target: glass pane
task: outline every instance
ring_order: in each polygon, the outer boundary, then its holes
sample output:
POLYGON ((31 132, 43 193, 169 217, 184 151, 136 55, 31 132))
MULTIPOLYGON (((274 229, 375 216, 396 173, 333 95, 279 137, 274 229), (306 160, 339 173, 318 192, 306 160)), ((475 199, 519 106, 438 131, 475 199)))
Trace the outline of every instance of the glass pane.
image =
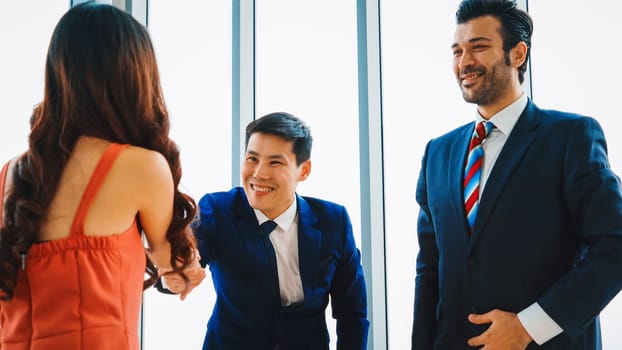
MULTIPOLYGON (((619 43, 622 36, 622 25, 618 18, 622 10, 622 3, 617 1, 601 0, 586 1, 542 0, 530 0, 529 10, 534 20, 534 30, 532 56, 533 101, 541 107, 568 111, 591 116, 597 119, 603 128, 607 138, 611 167, 618 175, 622 175, 622 133, 619 128, 620 118, 620 81, 622 81, 622 72, 619 68, 619 43)), ((622 323, 622 296, 618 295, 604 310, 601 315, 601 323, 603 339, 603 349, 618 349, 622 343, 622 334, 619 330, 622 323)))
MULTIPOLYGON (((229 189, 231 181, 231 6, 224 6, 219 2, 195 0, 180 1, 150 0, 149 4, 148 23, 158 60, 164 94, 170 114, 171 126, 171 136, 177 143, 180 149, 183 172, 181 182, 184 191, 198 201, 204 193, 229 189)), ((201 349, 206 327, 215 299, 211 278, 208 272, 208 278, 182 302, 175 296, 159 294, 155 289, 148 289, 144 294, 143 349, 148 350, 173 349, 201 349)))
POLYGON ((474 107, 464 102, 453 74, 450 45, 453 41, 454 27, 454 16, 459 0, 420 3, 400 1, 381 1, 381 27, 383 87, 383 124, 384 140, 386 237, 388 337, 390 349, 405 349, 410 347, 414 293, 415 259, 418 251, 416 221, 418 206, 415 200, 415 189, 425 145, 432 138, 440 135, 472 119, 474 107))
MULTIPOLYGON (((312 155, 312 173, 309 179, 298 186, 298 194, 326 199, 346 206, 351 218, 357 244, 360 249, 360 215, 359 170, 356 23, 356 4, 352 1, 319 0, 310 2, 294 2, 287 0, 258 1, 256 5, 256 111, 258 117, 276 111, 290 112, 306 121, 312 129, 314 140, 312 155)), ((327 316, 331 333, 331 347, 335 346, 335 326, 329 309, 327 316)))
POLYGON ((0 14, 0 40, 3 54, 0 59, 0 120, 0 139, 2 143, 0 150, 0 165, 25 151, 29 145, 27 139, 30 131, 29 120, 35 105, 39 103, 43 97, 45 61, 49 43, 53 30, 60 18, 69 9, 69 0, 38 0, 36 1, 13 1, 3 2, 0 14))
MULTIPOLYGON (((470 121, 474 106, 463 102, 451 71, 451 57, 449 46, 453 38, 455 11, 459 1, 427 4, 425 9, 404 2, 382 1, 383 90, 387 248, 387 289, 390 348, 407 348, 410 341, 416 254, 417 250, 416 231, 412 219, 417 209, 414 194, 423 147, 430 138, 440 135, 463 122, 470 121), (410 115, 404 117, 404 110, 410 115)), ((581 1, 530 0, 529 10, 535 21, 535 31, 533 40, 532 65, 534 101, 542 107, 560 109, 595 116, 602 125, 608 138, 611 165, 619 175, 622 170, 622 141, 615 133, 616 110, 615 105, 618 82, 622 79, 622 73, 614 68, 616 55, 594 55, 613 45, 622 33, 622 27, 614 17, 622 8, 621 4, 604 0, 588 3, 581 1), (568 74, 587 69, 590 74, 568 74), (561 8, 565 16, 558 16, 561 8)), ((616 348, 622 343, 622 336, 614 329, 622 320, 622 297, 618 296, 602 313, 603 349, 616 348)))

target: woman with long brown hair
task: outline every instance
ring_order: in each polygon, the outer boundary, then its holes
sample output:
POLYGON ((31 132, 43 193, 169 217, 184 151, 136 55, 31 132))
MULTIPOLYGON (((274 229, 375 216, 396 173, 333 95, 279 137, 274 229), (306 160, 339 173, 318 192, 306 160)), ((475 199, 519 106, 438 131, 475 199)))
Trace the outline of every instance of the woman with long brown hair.
POLYGON ((112 6, 90 2, 74 6, 62 17, 53 33, 47 55, 44 98, 32 114, 28 151, 4 165, 0 179, 1 212, 0 254, 0 349, 138 349, 138 322, 142 290, 152 285, 160 274, 178 274, 187 282, 183 297, 204 278, 205 272, 199 267, 193 236, 188 227, 195 215, 196 208, 193 200, 178 190, 181 174, 178 148, 169 137, 169 120, 162 94, 154 51, 146 28, 124 12, 112 6), (142 240, 143 232, 148 244, 147 254, 142 240))

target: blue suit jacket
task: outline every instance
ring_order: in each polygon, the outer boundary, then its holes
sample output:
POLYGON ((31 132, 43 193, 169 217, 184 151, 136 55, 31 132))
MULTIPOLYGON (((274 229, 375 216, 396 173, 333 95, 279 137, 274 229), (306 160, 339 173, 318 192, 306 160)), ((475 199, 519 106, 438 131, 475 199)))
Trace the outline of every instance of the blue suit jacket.
POLYGON ((269 239, 261 232, 255 215, 242 188, 235 188, 227 192, 212 193, 204 196, 199 202, 200 218, 195 230, 203 265, 209 264, 217 298, 208 326, 203 349, 243 350, 256 349, 328 349, 329 338, 325 317, 325 310, 330 296, 333 315, 337 320, 337 349, 365 349, 368 329, 365 282, 361 265, 359 251, 356 247, 348 214, 343 206, 317 199, 297 196, 299 265, 304 293, 304 301, 301 305, 281 307, 277 270, 269 239))
POLYGON ((533 343, 527 349, 555 349, 564 350, 601 348, 598 314, 622 287, 622 202, 619 179, 609 168, 604 135, 598 123, 592 118, 537 108, 530 100, 502 150, 491 172, 482 195, 473 234, 469 234, 463 206, 462 181, 468 144, 474 125, 470 123, 429 142, 424 156, 416 194, 420 209, 418 224, 419 251, 417 265, 412 346, 418 350, 441 349, 468 349, 467 339, 482 333, 488 326, 474 326, 466 320, 469 313, 483 313, 496 309, 518 313, 536 301, 565 331, 540 347, 533 343))

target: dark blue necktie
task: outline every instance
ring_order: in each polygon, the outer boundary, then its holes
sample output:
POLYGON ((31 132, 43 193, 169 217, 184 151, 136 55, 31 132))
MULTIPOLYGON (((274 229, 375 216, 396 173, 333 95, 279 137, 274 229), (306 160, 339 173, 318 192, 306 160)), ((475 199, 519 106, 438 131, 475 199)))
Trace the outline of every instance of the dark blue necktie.
POLYGON ((267 257, 270 262, 271 266, 270 270, 272 274, 273 282, 275 287, 274 291, 276 291, 276 296, 280 301, 279 290, 279 285, 277 269, 277 263, 274 248, 269 238, 270 233, 276 228, 277 224, 272 220, 268 220, 260 225, 260 228, 264 234, 263 238, 264 244, 266 251, 267 257))
POLYGON ((260 226, 265 235, 269 236, 271 232, 275 229, 277 225, 276 222, 275 222, 271 220, 268 220, 263 223, 260 226))

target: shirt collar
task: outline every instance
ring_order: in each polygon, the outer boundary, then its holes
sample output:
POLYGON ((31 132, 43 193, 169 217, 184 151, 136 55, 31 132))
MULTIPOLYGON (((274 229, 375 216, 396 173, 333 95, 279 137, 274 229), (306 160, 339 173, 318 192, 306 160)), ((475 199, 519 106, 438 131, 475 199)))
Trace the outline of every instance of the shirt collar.
MULTIPOLYGON (((298 200, 294 199, 293 203, 289 206, 287 210, 273 220, 280 227, 287 232, 294 221, 296 217, 297 211, 297 201, 298 200)), ((269 218, 259 210, 253 208, 257 219, 260 225, 265 222, 269 220, 269 218)))
MULTIPOLYGON (((517 121, 520 116, 525 108, 528 102, 528 98, 526 94, 522 93, 520 97, 512 103, 491 117, 489 121, 493 123, 495 127, 505 135, 508 136, 511 132, 517 121)), ((476 111, 476 124, 480 122, 486 120, 476 111)))

